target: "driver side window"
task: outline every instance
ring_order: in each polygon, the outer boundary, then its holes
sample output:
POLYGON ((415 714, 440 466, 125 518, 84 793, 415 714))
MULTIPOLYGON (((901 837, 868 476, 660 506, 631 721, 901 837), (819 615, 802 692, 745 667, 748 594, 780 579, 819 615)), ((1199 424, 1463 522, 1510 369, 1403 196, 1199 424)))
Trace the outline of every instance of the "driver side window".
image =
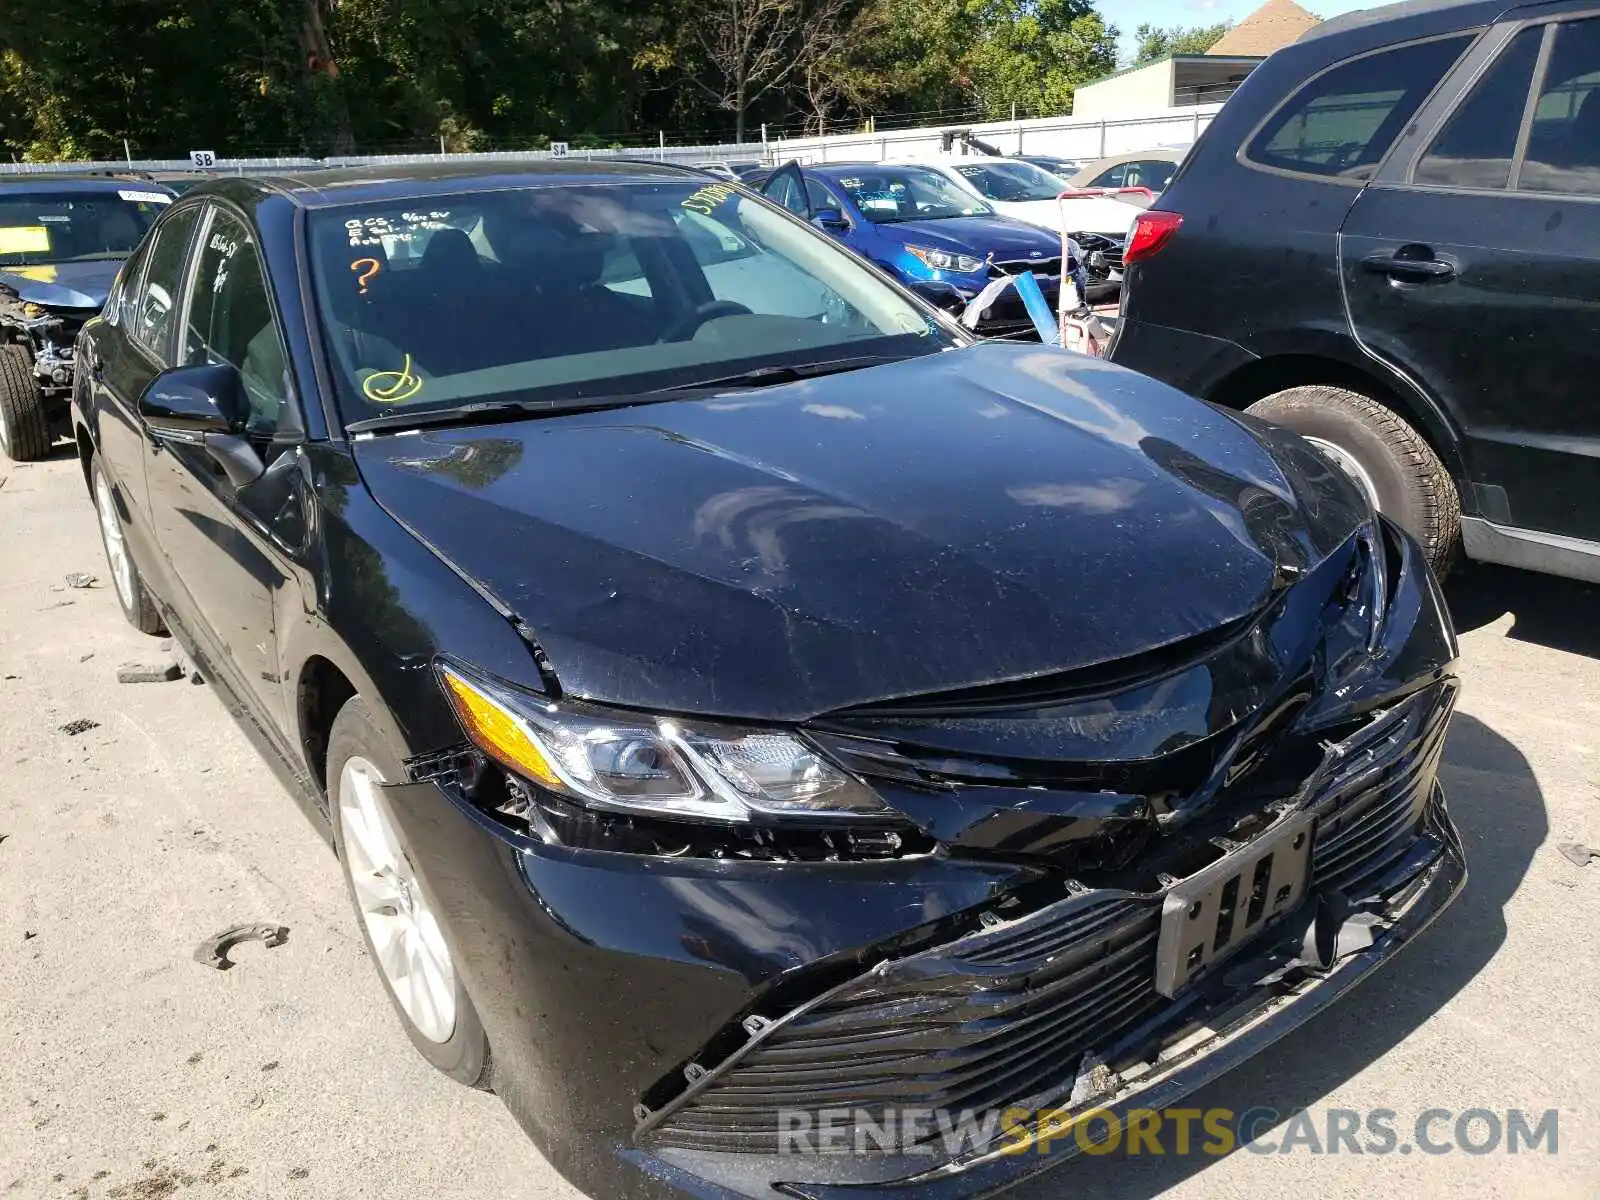
POLYGON ((205 233, 197 265, 182 356, 186 365, 229 363, 239 371, 251 411, 246 432, 265 439, 294 424, 283 338, 273 314, 261 256, 248 226, 232 214, 218 209, 205 233))

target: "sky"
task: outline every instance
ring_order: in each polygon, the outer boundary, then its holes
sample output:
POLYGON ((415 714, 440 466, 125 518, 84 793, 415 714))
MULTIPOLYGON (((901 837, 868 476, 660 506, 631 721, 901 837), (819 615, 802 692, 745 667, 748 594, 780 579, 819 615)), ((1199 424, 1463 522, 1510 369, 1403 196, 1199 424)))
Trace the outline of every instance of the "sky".
MULTIPOLYGON (((1125 59, 1131 58, 1134 46, 1132 33, 1143 22, 1161 27, 1182 26, 1188 27, 1209 25, 1228 20, 1238 21, 1260 7, 1263 0, 1099 0, 1098 7, 1105 20, 1119 27, 1122 34, 1121 56, 1125 59)), ((1296 0, 1304 7, 1324 19, 1359 9, 1373 7, 1388 0, 1296 0)))

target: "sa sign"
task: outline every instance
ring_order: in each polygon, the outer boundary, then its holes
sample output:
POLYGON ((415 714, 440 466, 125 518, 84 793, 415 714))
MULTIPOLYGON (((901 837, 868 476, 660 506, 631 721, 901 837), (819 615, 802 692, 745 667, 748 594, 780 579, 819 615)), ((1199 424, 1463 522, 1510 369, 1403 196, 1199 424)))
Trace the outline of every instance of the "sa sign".
POLYGON ((552 141, 550 144, 550 150, 553 158, 564 158, 568 156, 569 152, 569 143, 562 141, 563 142, 552 141))
POLYGON ((212 150, 190 150, 189 157, 193 166, 198 169, 210 169, 216 166, 216 156, 212 150))

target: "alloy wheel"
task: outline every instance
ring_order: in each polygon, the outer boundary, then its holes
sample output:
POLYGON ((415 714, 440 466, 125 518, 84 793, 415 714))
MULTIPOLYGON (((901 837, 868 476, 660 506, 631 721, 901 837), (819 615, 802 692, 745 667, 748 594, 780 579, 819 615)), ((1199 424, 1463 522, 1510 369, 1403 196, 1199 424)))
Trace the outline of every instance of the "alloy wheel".
POLYGON ((110 486, 103 473, 97 473, 95 481, 96 504, 103 542, 117 593, 125 609, 132 610, 135 606, 135 598, 132 568, 120 520, 110 486))
POLYGON ((338 810, 349 875, 378 966, 403 1012, 418 1032, 429 1041, 442 1044, 449 1040, 456 1027, 456 972, 432 906, 408 858, 404 841, 378 788, 384 781, 377 768, 367 759, 355 755, 345 762, 338 785, 338 810))

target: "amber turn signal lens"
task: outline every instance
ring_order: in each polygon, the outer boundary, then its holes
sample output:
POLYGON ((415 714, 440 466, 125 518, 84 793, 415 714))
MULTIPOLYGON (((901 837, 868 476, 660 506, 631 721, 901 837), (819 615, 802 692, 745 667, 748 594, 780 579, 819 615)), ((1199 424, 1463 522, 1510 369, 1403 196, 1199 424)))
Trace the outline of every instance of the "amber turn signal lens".
POLYGON ((543 752, 516 717, 474 685, 448 668, 441 668, 440 674, 457 715, 469 737, 482 749, 511 770, 548 787, 559 788, 562 783, 543 752))

